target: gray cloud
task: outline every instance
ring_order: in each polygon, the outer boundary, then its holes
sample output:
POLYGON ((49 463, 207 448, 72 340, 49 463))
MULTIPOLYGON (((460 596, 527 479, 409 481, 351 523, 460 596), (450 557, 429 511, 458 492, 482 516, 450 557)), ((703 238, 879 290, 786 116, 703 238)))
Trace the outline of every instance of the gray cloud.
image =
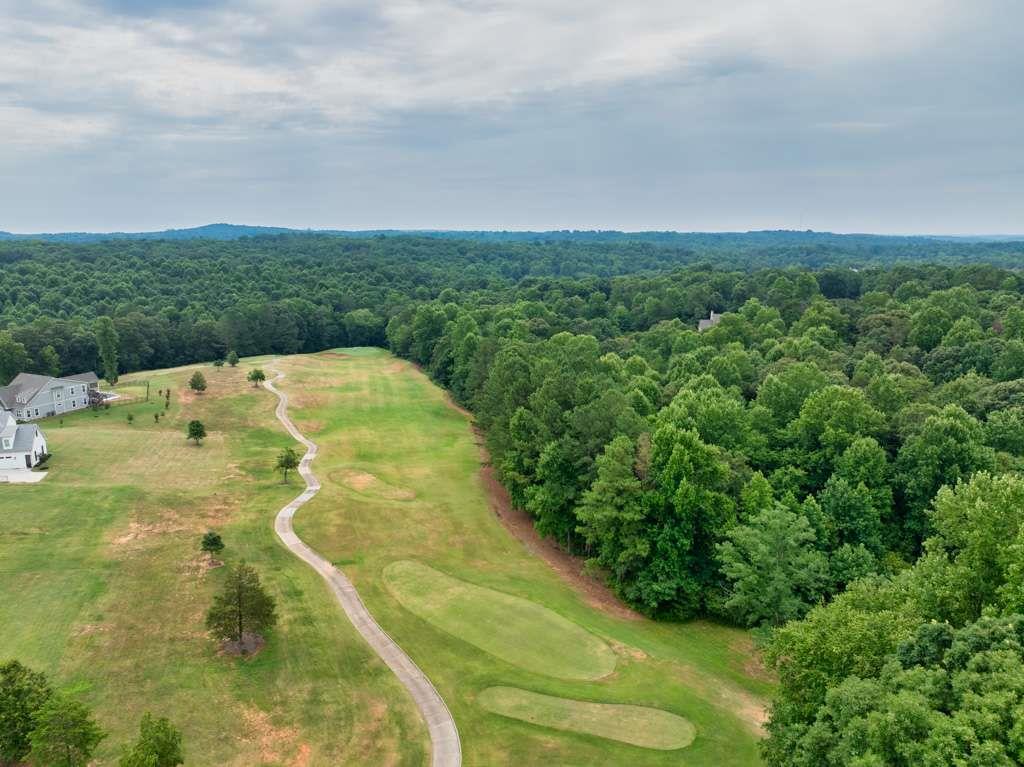
POLYGON ((347 0, 193 0, 156 2, 49 0, 34 4, 0 0, 0 175, 17 180, 0 191, 0 230, 163 228, 220 220, 300 226, 522 228, 572 227, 713 229, 807 227, 865 231, 1003 231, 1024 229, 1024 105, 1018 91, 1024 75, 1024 9, 1009 0, 826 0, 724 0, 720 3, 515 0, 347 0))

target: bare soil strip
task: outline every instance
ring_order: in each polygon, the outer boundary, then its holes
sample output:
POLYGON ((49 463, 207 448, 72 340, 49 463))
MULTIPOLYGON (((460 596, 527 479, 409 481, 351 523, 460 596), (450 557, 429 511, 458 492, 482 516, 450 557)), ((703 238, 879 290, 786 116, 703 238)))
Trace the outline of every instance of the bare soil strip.
MULTIPOLYGON (((306 451, 300 462, 299 471, 307 487, 300 495, 279 511, 275 521, 275 530, 282 541, 293 553, 308 564, 325 579, 352 623, 371 647, 391 669, 409 692, 427 726, 432 744, 432 767, 461 767, 461 746, 458 731, 452 715, 441 697, 425 674, 374 620, 353 585, 344 574, 302 541, 293 531, 292 520, 297 510, 316 495, 320 488, 320 483, 311 470, 311 464, 317 454, 318 446, 298 430, 287 414, 288 397, 267 380, 263 386, 278 397, 276 416, 293 438, 305 445, 306 451)), ((277 382, 285 376, 281 371, 275 371, 277 382)))

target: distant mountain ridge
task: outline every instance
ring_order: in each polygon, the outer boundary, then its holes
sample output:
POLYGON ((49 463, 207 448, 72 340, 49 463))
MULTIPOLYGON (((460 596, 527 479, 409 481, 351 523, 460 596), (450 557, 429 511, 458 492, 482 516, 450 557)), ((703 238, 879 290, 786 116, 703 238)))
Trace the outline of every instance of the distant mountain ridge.
POLYGON ((236 240, 241 238, 283 235, 313 235, 361 238, 407 236, 461 239, 489 242, 564 242, 615 243, 640 242, 670 246, 719 245, 777 246, 841 244, 863 247, 902 243, 947 241, 956 242, 1003 242, 1024 241, 1024 235, 969 235, 965 236, 845 234, 807 230, 766 230, 742 232, 710 232, 582 230, 524 231, 483 230, 405 230, 389 229, 367 230, 303 229, 280 227, 215 223, 197 227, 145 232, 75 232, 22 234, 0 231, 0 241, 39 241, 73 243, 90 243, 117 240, 236 240))

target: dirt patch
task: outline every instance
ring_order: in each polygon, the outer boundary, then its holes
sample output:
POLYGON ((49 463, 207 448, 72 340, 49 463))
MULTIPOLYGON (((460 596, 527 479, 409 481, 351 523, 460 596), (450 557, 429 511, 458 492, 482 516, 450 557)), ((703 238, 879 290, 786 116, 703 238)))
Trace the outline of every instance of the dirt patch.
POLYGON ((492 466, 486 465, 481 468, 480 475, 492 509, 502 523, 530 552, 544 560, 560 577, 577 591, 590 606, 621 619, 640 620, 643 616, 622 603, 607 586, 585 572, 583 559, 572 555, 562 549, 553 541, 541 537, 537 532, 529 515, 523 510, 514 508, 508 493, 498 480, 492 466))
POLYGON ((347 484, 357 490, 362 491, 366 490, 377 482, 376 476, 372 474, 364 472, 352 470, 352 471, 341 472, 347 484))
POLYGON ((250 659, 256 655, 265 645, 265 640, 261 635, 245 632, 240 641, 225 640, 220 643, 220 654, 234 657, 242 657, 250 659))
POLYGON ((109 627, 99 624, 84 624, 74 630, 73 635, 77 637, 86 636, 90 636, 108 631, 109 627))
POLYGON ((404 501, 412 500, 416 497, 413 491, 391 485, 381 480, 373 474, 355 469, 344 469, 330 473, 331 479, 351 489, 361 493, 371 494, 387 500, 404 501))
POLYGON ((614 650, 618 655, 638 661, 646 660, 648 657, 647 653, 639 649, 616 641, 608 640, 614 650))
POLYGON ((202 579, 208 571, 219 568, 224 566, 224 562, 214 558, 208 552, 204 552, 189 560, 182 566, 182 570, 186 576, 196 578, 202 579))
POLYGON ((112 543, 116 546, 123 546, 130 543, 140 541, 153 536, 181 532, 187 530, 185 526, 169 522, 157 523, 147 523, 131 522, 127 531, 113 539, 112 543))
POLYGON ((764 663, 763 656, 750 636, 741 636, 730 643, 730 648, 743 658, 742 670, 749 677, 768 682, 777 682, 777 677, 764 663))

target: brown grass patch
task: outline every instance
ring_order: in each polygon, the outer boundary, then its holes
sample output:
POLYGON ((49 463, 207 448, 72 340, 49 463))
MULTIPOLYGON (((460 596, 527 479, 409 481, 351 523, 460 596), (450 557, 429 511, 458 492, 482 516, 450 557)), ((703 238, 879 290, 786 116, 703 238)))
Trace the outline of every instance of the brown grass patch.
POLYGON ((142 523, 133 521, 129 525, 127 530, 111 541, 114 546, 123 546, 130 543, 138 542, 153 536, 169 534, 186 531, 188 527, 170 522, 150 523, 142 523))
MULTIPOLYGON (((297 751, 301 753, 301 744, 297 744, 298 734, 298 727, 278 727, 274 725, 268 713, 255 707, 243 709, 242 715, 246 729, 246 740, 253 743, 257 746, 262 763, 281 763, 291 754, 297 751)), ((292 760, 291 765, 297 764, 292 760)))
POLYGON ((340 484, 361 493, 370 494, 389 500, 401 501, 412 500, 416 497, 413 491, 391 485, 381 480, 373 474, 356 469, 342 469, 331 473, 330 477, 340 484))

